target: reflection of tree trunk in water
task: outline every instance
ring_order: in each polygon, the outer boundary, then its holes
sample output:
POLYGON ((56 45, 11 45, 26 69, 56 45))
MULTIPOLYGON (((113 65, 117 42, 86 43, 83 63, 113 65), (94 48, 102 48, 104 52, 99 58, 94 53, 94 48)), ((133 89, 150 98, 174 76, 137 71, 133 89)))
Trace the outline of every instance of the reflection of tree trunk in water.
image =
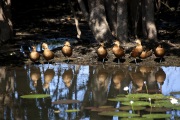
POLYGON ((92 91, 91 84, 93 83, 91 83, 93 79, 92 74, 93 76, 93 67, 89 67, 89 77, 88 82, 86 86, 87 86, 87 89, 84 95, 84 97, 83 101, 81 105, 81 111, 83 111, 78 113, 82 116, 83 116, 83 112, 85 108, 86 107, 90 105, 90 103, 89 99, 91 99, 90 96, 92 91))

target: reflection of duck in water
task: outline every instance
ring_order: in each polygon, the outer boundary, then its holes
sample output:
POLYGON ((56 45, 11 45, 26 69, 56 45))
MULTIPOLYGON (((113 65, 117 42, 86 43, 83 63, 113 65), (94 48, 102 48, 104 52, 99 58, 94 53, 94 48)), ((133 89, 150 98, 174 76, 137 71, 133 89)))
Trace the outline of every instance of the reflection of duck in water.
POLYGON ((137 91, 141 91, 144 84, 144 78, 141 72, 139 71, 134 71, 130 72, 130 74, 131 78, 133 82, 134 83, 139 87, 135 90, 137 91))
POLYGON ((37 81, 40 79, 41 73, 40 72, 40 68, 38 67, 34 67, 34 66, 30 68, 30 77, 33 82, 34 87, 38 86, 37 85, 37 81))
POLYGON ((62 78, 67 88, 68 86, 68 89, 71 85, 71 84, 73 77, 73 73, 72 69, 67 69, 69 70, 65 70, 62 76, 62 78))
POLYGON ((156 81, 160 84, 160 91, 162 88, 162 86, 166 77, 166 75, 162 68, 159 68, 157 72, 155 73, 155 77, 156 81))
POLYGON ((114 88, 119 90, 121 87, 121 83, 124 77, 124 72, 122 70, 119 70, 115 71, 115 72, 112 77, 114 85, 114 88))
POLYGON ((45 89, 49 88, 49 84, 52 80, 53 79, 55 74, 54 69, 47 69, 44 73, 44 81, 43 88, 45 88, 45 89))

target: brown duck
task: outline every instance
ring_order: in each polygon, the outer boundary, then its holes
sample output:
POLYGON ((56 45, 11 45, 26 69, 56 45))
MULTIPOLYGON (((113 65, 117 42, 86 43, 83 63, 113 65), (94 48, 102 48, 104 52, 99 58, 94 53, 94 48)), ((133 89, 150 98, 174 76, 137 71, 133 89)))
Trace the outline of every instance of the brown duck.
POLYGON ((69 41, 65 41, 64 46, 62 48, 62 52, 65 57, 68 57, 68 61, 66 62, 69 62, 69 58, 72 54, 73 51, 71 45, 69 41))
POLYGON ((160 58, 160 63, 161 63, 163 58, 165 54, 165 49, 161 46, 163 45, 159 45, 155 50, 154 53, 157 58, 160 58))
POLYGON ((120 59, 125 56, 125 54, 124 49, 120 46, 120 42, 117 40, 115 40, 114 43, 114 45, 112 49, 113 54, 115 55, 118 60, 118 64, 119 63, 119 59, 120 59))
POLYGON ((100 46, 97 50, 97 54, 100 59, 103 59, 103 63, 104 63, 108 53, 105 47, 104 42, 100 42, 100 46))
POLYGON ((48 48, 48 44, 47 43, 43 43, 42 46, 43 50, 44 48, 43 55, 44 59, 48 61, 48 62, 54 58, 54 52, 53 52, 48 48))
POLYGON ((29 55, 30 60, 33 62, 35 62, 39 60, 40 58, 40 54, 36 51, 36 47, 34 46, 32 46, 32 51, 29 55))
POLYGON ((148 50, 146 49, 145 51, 144 49, 140 55, 140 58, 143 59, 145 59, 151 56, 153 51, 152 50, 148 50))
POLYGON ((141 40, 137 39, 138 40, 135 40, 136 45, 133 49, 130 54, 131 56, 131 57, 135 58, 135 62, 137 65, 137 63, 136 59, 139 58, 143 50, 143 46, 141 44, 141 40))

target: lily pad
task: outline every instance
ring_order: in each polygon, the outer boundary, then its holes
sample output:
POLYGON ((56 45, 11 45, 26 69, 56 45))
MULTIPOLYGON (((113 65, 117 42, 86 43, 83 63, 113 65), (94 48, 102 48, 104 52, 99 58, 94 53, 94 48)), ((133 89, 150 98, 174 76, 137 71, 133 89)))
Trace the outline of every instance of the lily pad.
MULTIPOLYGON (((128 111, 128 110, 132 110, 132 106, 123 106, 119 108, 119 110, 128 111)), ((145 107, 139 106, 135 106, 134 105, 133 110, 143 110, 147 108, 145 107)))
POLYGON ((150 94, 140 93, 142 94, 139 93, 137 94, 129 94, 125 96, 128 98, 149 98, 150 96, 150 94))
POLYGON ((81 101, 77 100, 58 100, 51 103, 54 104, 66 104, 79 103, 81 101))
POLYGON ((121 120, 153 120, 153 118, 143 118, 139 117, 135 117, 133 118, 121 118, 121 120))
POLYGON ((136 117, 140 115, 136 114, 132 114, 128 112, 117 112, 107 111, 105 112, 101 112, 97 114, 99 115, 108 116, 112 116, 125 117, 136 117))
POLYGON ((31 99, 44 98, 50 97, 50 95, 48 94, 31 94, 27 95, 23 95, 19 97, 26 99, 31 99))
POLYGON ((79 112, 81 110, 77 109, 67 109, 69 110, 65 110, 65 112, 79 112))
POLYGON ((159 118, 157 119, 164 118, 170 118, 172 116, 169 114, 146 114, 141 116, 147 118, 152 118, 156 119, 159 118))
POLYGON ((140 100, 137 98, 133 98, 121 97, 118 97, 114 98, 108 98, 109 101, 118 101, 116 102, 121 101, 129 101, 134 100, 132 101, 136 100, 140 100))
POLYGON ((151 97, 149 98, 154 99, 167 99, 171 97, 169 96, 165 96, 162 94, 153 94, 149 96, 151 97))
POLYGON ((151 112, 165 112, 171 110, 171 109, 163 107, 154 107, 150 108, 147 108, 146 111, 151 112))
POLYGON ((132 105, 130 102, 123 102, 120 104, 127 105, 132 106, 130 105, 135 106, 149 106, 151 104, 149 102, 143 101, 133 101, 132 105))
POLYGON ((118 109, 116 108, 92 108, 91 111, 103 112, 104 111, 114 111, 118 109))

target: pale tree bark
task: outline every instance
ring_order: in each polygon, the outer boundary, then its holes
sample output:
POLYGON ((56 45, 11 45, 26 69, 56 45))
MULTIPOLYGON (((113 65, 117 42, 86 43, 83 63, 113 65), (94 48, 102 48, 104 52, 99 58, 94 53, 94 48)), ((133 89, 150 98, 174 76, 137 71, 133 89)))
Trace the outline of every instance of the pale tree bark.
POLYGON ((11 0, 1 0, 0 3, 0 44, 9 40, 12 39, 13 33, 12 35, 13 31, 11 19, 11 11, 10 13, 11 0))
POLYGON ((146 21, 145 19, 146 24, 147 36, 148 41, 149 40, 155 40, 156 42, 157 38, 157 31, 156 26, 154 20, 154 0, 144 0, 145 11, 146 13, 145 12, 145 17, 146 21))
POLYGON ((88 0, 89 12, 90 13, 89 16, 89 25, 93 33, 96 40, 99 41, 104 41, 109 43, 110 41, 111 43, 114 38, 112 35, 112 34, 108 25, 108 23, 106 19, 104 4, 104 1, 102 0, 88 0))
POLYGON ((124 43, 126 43, 128 39, 128 25, 127 27, 128 23, 127 25, 128 21, 127 16, 128 16, 127 7, 127 0, 117 0, 117 35, 118 39, 124 43))

